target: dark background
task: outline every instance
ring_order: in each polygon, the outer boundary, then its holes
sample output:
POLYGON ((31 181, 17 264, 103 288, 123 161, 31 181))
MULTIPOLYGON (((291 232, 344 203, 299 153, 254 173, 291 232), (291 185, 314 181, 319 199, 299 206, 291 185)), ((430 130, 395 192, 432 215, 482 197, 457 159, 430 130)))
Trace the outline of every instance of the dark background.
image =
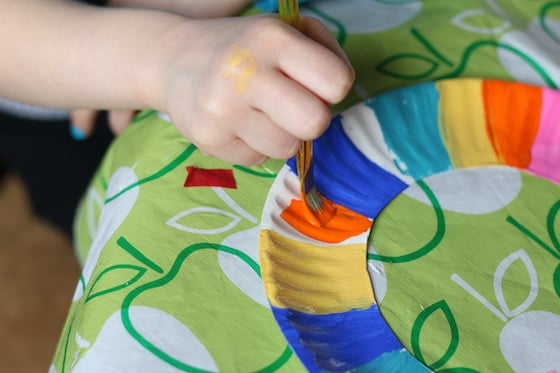
POLYGON ((78 203, 113 137, 107 125, 107 113, 102 111, 98 117, 94 132, 90 137, 82 141, 77 141, 70 136, 70 124, 68 120, 46 121, 24 119, 0 112, 0 176, 9 172, 17 174, 24 181, 31 199, 33 209, 36 214, 50 221, 70 236, 73 218, 78 203))

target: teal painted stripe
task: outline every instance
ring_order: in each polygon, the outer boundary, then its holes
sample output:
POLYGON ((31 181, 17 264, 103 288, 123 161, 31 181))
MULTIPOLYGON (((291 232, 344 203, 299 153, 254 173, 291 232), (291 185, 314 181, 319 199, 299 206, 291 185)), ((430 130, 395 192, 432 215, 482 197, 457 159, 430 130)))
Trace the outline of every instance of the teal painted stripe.
POLYGON ((417 181, 431 175, 449 170, 453 168, 447 151, 441 138, 438 125, 438 114, 439 94, 434 82, 429 82, 388 92, 378 96, 365 103, 374 110, 378 119, 387 145, 394 157, 395 166, 405 175, 410 176, 417 181))

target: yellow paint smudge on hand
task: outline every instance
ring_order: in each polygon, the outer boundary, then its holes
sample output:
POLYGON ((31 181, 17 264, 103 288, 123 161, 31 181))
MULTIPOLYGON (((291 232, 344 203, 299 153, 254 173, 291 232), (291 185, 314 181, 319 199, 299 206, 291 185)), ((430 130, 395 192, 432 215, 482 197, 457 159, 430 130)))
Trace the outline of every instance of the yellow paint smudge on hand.
POLYGON ((257 70, 257 66, 255 58, 251 52, 247 49, 234 45, 231 49, 230 53, 228 57, 224 72, 224 76, 229 79, 233 79, 235 81, 236 91, 239 95, 243 94, 247 89, 250 81, 255 75, 257 70))

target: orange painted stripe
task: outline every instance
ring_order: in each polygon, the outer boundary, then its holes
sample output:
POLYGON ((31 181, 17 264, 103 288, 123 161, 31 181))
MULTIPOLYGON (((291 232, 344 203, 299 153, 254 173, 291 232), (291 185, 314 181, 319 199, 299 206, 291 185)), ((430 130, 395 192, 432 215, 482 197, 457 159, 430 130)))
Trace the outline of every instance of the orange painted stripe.
POLYGON ((322 242, 333 244, 342 242, 345 240, 363 233, 370 229, 372 221, 366 217, 351 210, 343 206, 325 199, 325 203, 330 204, 333 211, 333 217, 325 224, 320 224, 309 209, 306 203, 301 200, 294 199, 288 207, 280 215, 282 219, 295 229, 306 236, 322 242))
POLYGON ((491 142, 501 164, 524 169, 531 164, 531 150, 539 128, 542 103, 542 93, 539 87, 509 82, 493 80, 485 80, 482 89, 485 106, 487 131, 491 142))

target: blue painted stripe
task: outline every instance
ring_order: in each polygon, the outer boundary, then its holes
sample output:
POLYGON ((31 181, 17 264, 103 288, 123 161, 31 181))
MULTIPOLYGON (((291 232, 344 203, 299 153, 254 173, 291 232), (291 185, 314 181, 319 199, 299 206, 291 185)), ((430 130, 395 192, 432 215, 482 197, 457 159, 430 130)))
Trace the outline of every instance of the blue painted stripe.
POLYGON ((438 116, 439 94, 433 81, 421 84, 390 91, 366 101, 367 106, 374 110, 380 124, 384 136, 384 140, 395 157, 395 164, 403 174, 411 176, 416 180, 420 180, 437 173, 452 169, 452 164, 441 137, 438 125, 438 116))
POLYGON ((323 315, 307 314, 292 310, 272 307, 276 319, 294 351, 310 372, 317 372, 323 370, 335 372, 346 371, 362 366, 389 352, 404 349, 380 314, 378 307, 374 304, 367 310, 354 310, 342 313, 323 315))
POLYGON ((352 370, 352 373, 369 373, 373 372, 378 373, 428 373, 433 372, 407 351, 403 349, 403 350, 389 352, 382 355, 371 362, 362 366, 356 368, 352 370))
MULTIPOLYGON (((328 199, 370 218, 375 218, 386 205, 406 188, 407 184, 367 158, 352 142, 343 129, 342 125, 343 115, 337 115, 332 120, 329 128, 320 138, 314 141, 314 172, 318 188, 328 199)), ((295 173, 295 159, 291 158, 287 163, 295 173)))

